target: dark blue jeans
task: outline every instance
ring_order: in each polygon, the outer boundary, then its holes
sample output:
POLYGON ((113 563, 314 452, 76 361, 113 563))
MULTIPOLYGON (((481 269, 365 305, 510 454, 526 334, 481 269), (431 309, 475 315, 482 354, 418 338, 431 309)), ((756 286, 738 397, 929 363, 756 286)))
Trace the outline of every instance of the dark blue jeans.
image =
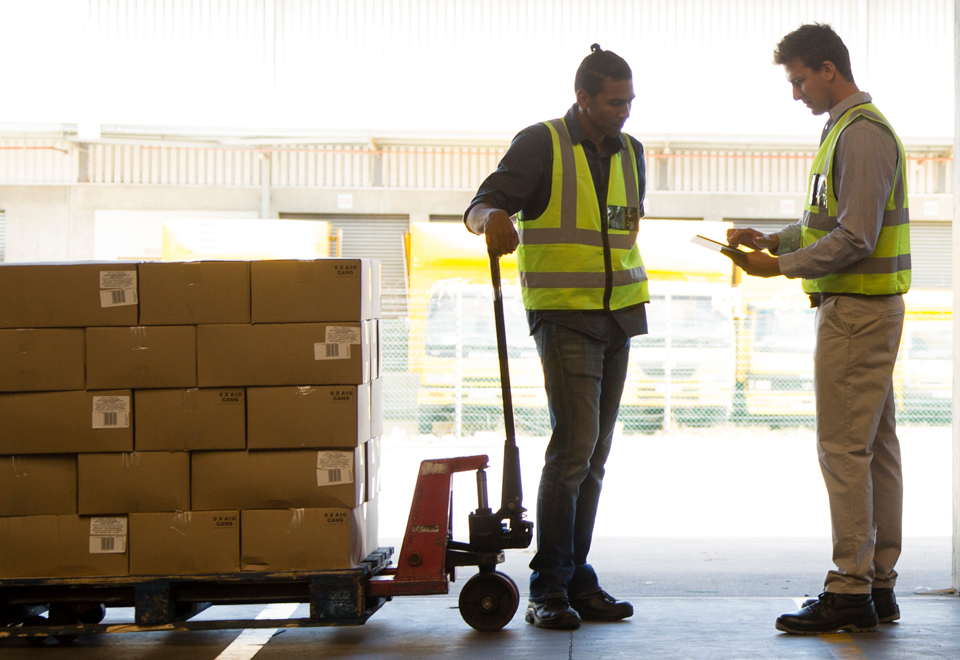
POLYGON ((603 341, 545 320, 533 332, 542 362, 553 433, 547 448, 538 494, 536 523, 538 550, 531 563, 530 601, 538 602, 554 597, 577 598, 599 590, 598 577, 586 560, 590 548, 606 460, 609 453, 628 363, 630 340, 617 325, 607 340, 603 341))

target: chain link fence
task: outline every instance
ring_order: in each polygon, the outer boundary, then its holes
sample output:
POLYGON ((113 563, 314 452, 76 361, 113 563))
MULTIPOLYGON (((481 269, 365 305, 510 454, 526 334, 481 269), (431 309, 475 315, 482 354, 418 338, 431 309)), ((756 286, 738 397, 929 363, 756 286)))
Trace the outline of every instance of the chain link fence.
MULTIPOLYGON (((759 428, 813 427, 815 408, 813 384, 814 313, 795 283, 783 283, 777 291, 751 292, 748 287, 722 287, 685 283, 651 285, 651 303, 648 307, 649 334, 632 338, 630 360, 619 417, 625 434, 649 434, 686 426, 750 425, 759 428)), ((503 417, 491 286, 451 282, 395 308, 412 311, 383 319, 384 410, 387 428, 399 427, 411 434, 468 436, 481 431, 503 431, 503 417)), ((907 294, 907 318, 894 379, 900 425, 948 425, 951 420, 952 388, 952 323, 948 291, 907 294)), ((549 436, 550 426, 539 356, 528 328, 518 289, 505 286, 504 298, 512 393, 518 435, 549 436)), ((385 297, 409 296, 406 291, 385 291, 385 297)))

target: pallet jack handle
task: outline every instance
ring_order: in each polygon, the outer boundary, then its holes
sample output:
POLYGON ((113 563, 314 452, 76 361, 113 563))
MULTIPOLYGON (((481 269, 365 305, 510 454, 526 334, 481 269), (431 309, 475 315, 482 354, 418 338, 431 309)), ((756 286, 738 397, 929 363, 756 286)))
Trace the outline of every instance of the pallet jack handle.
POLYGON ((490 252, 490 266, 494 297, 493 296, 503 407, 506 436, 504 450, 504 461, 501 500, 501 507, 496 516, 502 520, 509 518, 514 523, 511 527, 522 527, 519 523, 525 510, 522 505, 522 490, 519 451, 516 443, 514 418, 509 371, 499 257, 490 252))

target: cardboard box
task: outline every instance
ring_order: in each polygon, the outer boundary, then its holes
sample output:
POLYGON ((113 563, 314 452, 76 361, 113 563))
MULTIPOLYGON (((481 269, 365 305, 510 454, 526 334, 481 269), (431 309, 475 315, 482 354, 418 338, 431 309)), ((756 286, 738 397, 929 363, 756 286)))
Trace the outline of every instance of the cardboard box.
POLYGON ((0 329, 0 392, 56 391, 63 390, 83 390, 85 385, 84 342, 83 329, 0 329))
POLYGON ((77 458, 72 455, 31 456, 0 456, 0 516, 29 516, 77 514, 77 458))
POLYGON ((134 391, 135 447, 136 451, 174 451, 242 449, 246 448, 246 396, 244 388, 208 389, 189 388, 185 389, 140 390, 134 391))
POLYGON ((133 451, 132 394, 130 390, 51 392, 0 395, 0 455, 81 453, 123 451, 133 451))
POLYGON ((188 452, 131 452, 119 453, 84 454, 78 456, 78 514, 97 515, 190 510, 190 460, 188 452))
POLYGON ((130 515, 130 575, 152 575, 219 574, 240 572, 240 512, 235 510, 217 511, 186 511, 174 513, 139 513, 130 515))
POLYGON ((197 329, 198 382, 200 387, 312 385, 349 385, 363 383, 369 381, 370 365, 369 344, 364 342, 361 323, 328 324, 200 325, 197 329))
POLYGON ((375 437, 383 435, 384 423, 383 419, 384 413, 383 387, 384 383, 384 379, 381 377, 371 380, 370 410, 371 416, 370 427, 370 433, 371 437, 375 437))
POLYGON ((379 316, 379 262, 374 275, 373 259, 360 259, 327 258, 310 260, 275 260, 250 262, 252 323, 318 323, 367 320, 379 316))
POLYGON ((248 429, 247 448, 252 449, 323 448, 345 448, 361 446, 370 436, 370 384, 359 385, 249 388, 247 409, 248 429))
POLYGON ((130 262, 88 262, 84 263, 64 263, 0 264, 0 328, 67 328, 97 326, 129 326, 137 324, 138 315, 137 294, 137 264, 130 262))
POLYGON ((243 261, 199 261, 195 262, 154 262, 143 263, 139 265, 140 288, 140 325, 187 325, 250 322, 250 263, 243 261))
POLYGON ((376 498, 381 489, 381 451, 380 438, 376 437, 364 443, 366 479, 366 500, 369 502, 376 498))
POLYGON ((260 510, 245 510, 241 512, 241 571, 262 572, 342 569, 356 567, 367 556, 364 552, 366 528, 362 507, 352 508, 311 508, 260 510))
POLYGON ((382 375, 382 348, 380 319, 373 319, 365 322, 365 337, 369 344, 371 372, 370 379, 380 378, 382 375))
POLYGON ((246 509, 276 509, 336 507, 355 508, 364 502, 365 496, 364 450, 358 447, 352 450, 207 452, 196 452, 191 455, 192 461, 191 489, 193 510, 246 509))
POLYGON ((378 500, 379 496, 375 496, 364 503, 363 507, 365 527, 364 546, 364 557, 368 556, 374 552, 380 547, 379 538, 379 519, 378 500))
POLYGON ((87 328, 86 333, 86 382, 89 389, 132 388, 180 388, 197 386, 196 361, 196 332, 194 326, 136 326, 120 328, 87 328))
POLYGON ((0 518, 0 578, 45 578, 101 576, 122 576, 128 574, 127 533, 127 517, 111 518, 70 515, 49 515, 0 518))

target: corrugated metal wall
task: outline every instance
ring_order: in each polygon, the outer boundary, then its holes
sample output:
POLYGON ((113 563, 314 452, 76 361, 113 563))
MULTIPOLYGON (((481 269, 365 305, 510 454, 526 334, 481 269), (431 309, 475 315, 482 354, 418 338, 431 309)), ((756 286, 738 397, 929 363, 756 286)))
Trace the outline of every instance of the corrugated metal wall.
MULTIPOLYGON (((258 148, 184 147, 132 144, 88 144, 85 170, 78 165, 83 151, 68 143, 37 140, 0 140, 0 183, 74 183, 80 177, 92 183, 218 186, 260 186, 262 157, 270 160, 271 186, 280 187, 427 189, 475 190, 504 154, 506 145, 484 147, 399 145, 376 148, 347 144, 264 145, 258 148)), ((750 150, 729 148, 664 148, 656 145, 646 151, 649 191, 804 194, 814 150, 786 149, 750 150)), ((953 186, 953 160, 943 152, 908 151, 908 190, 914 194, 950 194, 953 186)))
POLYGON ((0 139, 0 183, 33 183, 76 182, 78 178, 79 153, 75 146, 60 140, 26 139, 0 139))

